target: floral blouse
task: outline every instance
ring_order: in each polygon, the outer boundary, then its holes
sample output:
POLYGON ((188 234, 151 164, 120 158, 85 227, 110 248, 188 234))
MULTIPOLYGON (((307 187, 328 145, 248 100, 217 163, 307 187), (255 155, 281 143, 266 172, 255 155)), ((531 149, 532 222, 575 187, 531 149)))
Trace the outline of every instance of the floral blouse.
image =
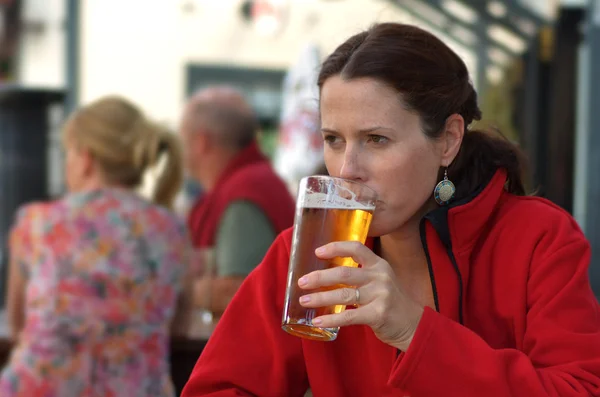
POLYGON ((171 212, 125 190, 106 189, 68 195, 59 201, 25 206, 18 212, 16 224, 11 233, 11 251, 27 281, 25 303, 25 326, 7 364, 0 377, 0 396, 47 397, 96 396, 109 397, 174 396, 169 369, 169 330, 185 273, 189 244, 184 224, 171 212))

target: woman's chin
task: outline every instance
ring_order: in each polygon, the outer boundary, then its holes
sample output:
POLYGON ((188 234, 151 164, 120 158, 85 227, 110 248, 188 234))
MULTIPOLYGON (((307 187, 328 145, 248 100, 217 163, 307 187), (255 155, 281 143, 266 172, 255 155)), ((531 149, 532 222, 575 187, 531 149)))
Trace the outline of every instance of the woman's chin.
POLYGON ((371 237, 379 237, 394 233, 402 228, 405 224, 394 222, 390 222, 390 219, 397 219, 397 215, 393 217, 388 217, 386 216, 385 220, 380 216, 375 216, 372 221, 369 229, 368 236, 371 237))
POLYGON ((387 234, 387 231, 380 225, 376 222, 372 222, 370 228, 369 227, 368 237, 380 237, 383 235, 387 234))

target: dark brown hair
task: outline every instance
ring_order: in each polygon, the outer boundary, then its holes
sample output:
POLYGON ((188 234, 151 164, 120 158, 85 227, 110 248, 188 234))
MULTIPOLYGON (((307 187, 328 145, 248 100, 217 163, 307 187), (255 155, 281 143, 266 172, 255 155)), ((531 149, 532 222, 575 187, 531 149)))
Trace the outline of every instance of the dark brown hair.
MULTIPOLYGON (((438 138, 443 131, 447 118, 453 114, 461 114, 465 123, 465 133, 459 153, 448 169, 448 175, 457 187, 455 201, 470 196, 487 183, 497 168, 504 168, 508 176, 506 188, 510 193, 525 195, 523 180, 522 155, 519 148, 500 135, 466 128, 475 120, 481 120, 481 112, 477 103, 477 95, 470 80, 466 66, 459 56, 434 35, 414 26, 395 23, 375 24, 368 30, 351 37, 341 45, 324 61, 318 79, 320 90, 328 78, 337 75, 347 79, 370 77, 384 83, 398 91, 405 107, 418 113, 421 117, 423 132, 432 139, 438 138)), ((441 168, 439 178, 444 174, 441 168)))

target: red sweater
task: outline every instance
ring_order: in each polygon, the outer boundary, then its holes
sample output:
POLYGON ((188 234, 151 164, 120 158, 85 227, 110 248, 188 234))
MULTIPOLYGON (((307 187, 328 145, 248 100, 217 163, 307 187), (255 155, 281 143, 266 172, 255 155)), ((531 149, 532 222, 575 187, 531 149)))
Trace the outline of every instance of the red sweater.
POLYGON ((262 210, 269 220, 276 234, 293 225, 295 203, 285 184, 275 173, 268 160, 260 151, 256 144, 251 144, 250 146, 242 150, 228 165, 211 191, 206 193, 193 207, 189 216, 189 226, 194 244, 198 247, 207 247, 213 246, 220 221, 226 210, 231 203, 238 200, 249 201, 262 210))
POLYGON ((378 340, 370 328, 363 326, 350 326, 341 329, 335 342, 314 342, 291 336, 280 329, 292 232, 288 230, 279 236, 262 263, 247 279, 231 303, 201 356, 183 393, 183 397, 208 396, 302 396, 309 385, 315 396, 514 397, 555 397, 600 396, 600 311, 588 279, 589 246, 573 219, 558 207, 540 198, 514 196, 504 191, 505 173, 499 171, 487 186, 471 201, 432 211, 422 222, 422 240, 428 259, 437 312, 427 307, 408 351, 402 353, 378 340))

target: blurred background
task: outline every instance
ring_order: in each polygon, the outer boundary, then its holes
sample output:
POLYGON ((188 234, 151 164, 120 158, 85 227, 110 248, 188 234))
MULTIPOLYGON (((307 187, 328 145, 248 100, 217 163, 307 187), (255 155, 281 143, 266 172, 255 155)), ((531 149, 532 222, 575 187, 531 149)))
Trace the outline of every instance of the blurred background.
MULTIPOLYGON (((436 33, 464 58, 478 90, 486 127, 496 127, 509 138, 520 143, 529 156, 529 187, 573 213, 593 244, 595 251, 600 250, 600 179, 600 135, 592 133, 600 128, 600 118, 594 110, 600 101, 595 76, 600 60, 600 8, 595 1, 575 0, 243 0, 82 0, 0 0, 0 254, 4 271, 6 233, 18 205, 26 199, 50 197, 63 193, 62 154, 58 139, 63 118, 76 107, 108 94, 120 94, 139 104, 151 116, 176 130, 183 104, 194 90, 212 83, 230 83, 244 90, 259 116, 262 127, 261 145, 282 175, 291 182, 314 169, 320 160, 320 137, 314 137, 316 96, 314 77, 320 63, 342 40, 378 21, 397 21, 419 25, 436 33)), ((600 261, 596 255, 591 269, 595 290, 600 293, 600 261)))
MULTIPOLYGON (((176 131, 184 103, 192 92, 207 84, 226 83, 243 89, 258 115, 262 126, 261 145, 279 172, 293 186, 297 178, 312 172, 321 160, 321 140, 315 115, 317 100, 315 77, 321 60, 346 38, 379 21, 395 21, 419 25, 437 34, 465 60, 480 96, 485 126, 495 128, 521 145, 529 157, 528 186, 573 214, 593 245, 592 280, 596 293, 600 295, 600 133, 600 87, 596 74, 600 69, 600 2, 589 0, 319 0, 0 0, 0 254, 2 275, 6 269, 6 236, 17 206, 26 201, 57 196, 64 192, 63 157, 59 139, 61 123, 73 109, 107 94, 120 94, 140 105, 146 113, 176 131)), ((194 188, 182 190, 181 211, 185 209, 194 188)), ((3 276, 0 282, 0 296, 5 296, 3 276)))
MULTIPOLYGON (((478 91, 484 127, 495 128, 522 146, 529 158, 528 187, 572 213, 593 245, 593 257, 590 269, 593 288, 600 296, 600 110, 600 78, 600 2, 588 0, 152 0, 0 0, 0 300, 5 296, 7 233, 14 219, 14 211, 23 202, 59 196, 65 189, 60 131, 66 116, 75 108, 108 94, 120 94, 140 105, 147 114, 177 132, 181 111, 190 94, 205 85, 224 83, 239 87, 246 95, 260 118, 262 150, 271 158, 278 173, 293 187, 300 177, 314 172, 321 162, 322 140, 318 131, 316 73, 324 57, 349 36, 376 22, 393 21, 419 25, 438 35, 464 59, 478 91)), ((184 215, 199 189, 189 183, 182 190, 178 208, 184 215)))

